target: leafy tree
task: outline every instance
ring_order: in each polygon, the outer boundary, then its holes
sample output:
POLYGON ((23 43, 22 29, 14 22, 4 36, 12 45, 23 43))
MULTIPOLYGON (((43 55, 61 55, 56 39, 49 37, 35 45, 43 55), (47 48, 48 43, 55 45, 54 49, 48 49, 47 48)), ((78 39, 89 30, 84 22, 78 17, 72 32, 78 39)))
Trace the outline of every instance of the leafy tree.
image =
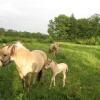
POLYGON ((89 19, 89 21, 91 25, 91 30, 92 36, 96 36, 94 37, 99 36, 100 36, 100 15, 99 14, 96 14, 92 15, 89 19))
POLYGON ((73 13, 70 17, 70 23, 69 21, 70 26, 69 31, 69 37, 73 38, 77 38, 78 30, 77 21, 75 17, 74 18, 74 14, 73 13))
POLYGON ((70 27, 69 22, 70 18, 67 16, 63 15, 59 15, 59 16, 54 18, 54 20, 50 20, 49 22, 48 29, 48 33, 54 37, 55 38, 60 39, 64 36, 66 38, 67 38, 69 29, 69 25, 70 27))
POLYGON ((94 40, 92 38, 100 37, 100 16, 99 14, 95 14, 88 18, 83 18, 77 19, 73 16, 75 15, 73 14, 69 17, 65 15, 59 15, 59 16, 54 18, 54 19, 49 21, 48 30, 49 35, 53 37, 55 39, 64 40, 68 39, 72 40, 77 39, 90 39, 94 40))
POLYGON ((5 33, 5 29, 4 28, 0 28, 0 34, 4 34, 5 33))

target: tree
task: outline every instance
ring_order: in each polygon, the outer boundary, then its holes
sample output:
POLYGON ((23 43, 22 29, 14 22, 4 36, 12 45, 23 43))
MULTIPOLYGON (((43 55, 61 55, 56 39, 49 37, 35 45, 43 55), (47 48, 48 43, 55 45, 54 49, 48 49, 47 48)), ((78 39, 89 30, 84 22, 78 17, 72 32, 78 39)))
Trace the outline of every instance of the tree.
POLYGON ((70 23, 69 21, 70 24, 69 37, 73 38, 77 38, 78 29, 76 17, 75 19, 74 15, 73 13, 70 17, 70 23))
POLYGON ((0 35, 5 33, 5 29, 4 28, 0 28, 0 35))
POLYGON ((61 39, 64 35, 64 38, 67 38, 69 29, 69 17, 64 15, 59 15, 59 16, 54 18, 54 20, 50 20, 49 22, 48 29, 49 36, 50 35, 55 38, 57 39, 61 39))
POLYGON ((100 15, 99 14, 96 14, 92 15, 89 19, 89 21, 91 25, 92 36, 96 36, 94 37, 99 36, 100 36, 100 15))

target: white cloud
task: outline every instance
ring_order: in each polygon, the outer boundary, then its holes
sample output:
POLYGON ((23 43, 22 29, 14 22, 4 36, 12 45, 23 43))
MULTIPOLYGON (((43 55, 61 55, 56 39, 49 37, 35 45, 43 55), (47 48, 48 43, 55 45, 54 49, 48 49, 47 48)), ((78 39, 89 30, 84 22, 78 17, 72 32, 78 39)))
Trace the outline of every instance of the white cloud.
POLYGON ((20 13, 14 6, 11 2, 6 2, 8 3, 1 4, 0 7, 0 15, 15 14, 19 15, 20 13))

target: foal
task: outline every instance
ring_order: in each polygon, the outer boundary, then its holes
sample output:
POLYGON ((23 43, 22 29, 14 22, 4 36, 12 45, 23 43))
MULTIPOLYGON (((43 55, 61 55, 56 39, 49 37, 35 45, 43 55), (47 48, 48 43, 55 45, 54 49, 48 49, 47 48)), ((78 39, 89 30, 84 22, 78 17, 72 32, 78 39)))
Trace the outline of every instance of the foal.
POLYGON ((63 74, 63 88, 65 86, 66 74, 67 71, 68 73, 68 68, 67 64, 63 63, 60 63, 58 64, 52 60, 53 61, 47 61, 45 68, 46 69, 51 68, 51 69, 53 73, 53 75, 51 79, 50 88, 51 88, 53 81, 54 83, 54 87, 55 85, 55 78, 57 74, 62 72, 63 74))

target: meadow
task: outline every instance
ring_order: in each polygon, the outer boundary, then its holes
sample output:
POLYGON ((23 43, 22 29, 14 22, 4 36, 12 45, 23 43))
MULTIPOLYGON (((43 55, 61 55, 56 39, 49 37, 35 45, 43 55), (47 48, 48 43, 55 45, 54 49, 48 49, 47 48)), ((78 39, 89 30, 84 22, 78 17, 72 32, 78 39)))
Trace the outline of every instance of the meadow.
MULTIPOLYGON (((31 50, 38 49, 45 51, 48 55, 49 58, 54 60, 59 63, 62 62, 68 64, 69 70, 67 75, 67 79, 65 87, 62 87, 62 74, 58 74, 56 78, 56 87, 51 87, 53 88, 49 89, 49 86, 52 74, 50 69, 46 70, 43 71, 43 75, 41 80, 40 83, 36 83, 36 84, 32 86, 30 93, 24 92, 23 91, 23 90, 20 78, 16 69, 16 65, 13 62, 6 66, 2 68, 0 68, 0 100, 100 100, 100 46, 96 46, 90 45, 92 46, 86 45, 75 44, 64 42, 59 42, 60 46, 60 49, 58 54, 56 55, 58 56, 53 56, 53 55, 48 53, 48 48, 50 43, 46 42, 42 42, 38 40, 26 38, 23 38, 19 39, 19 36, 18 38, 27 48, 31 50)), ((13 38, 8 37, 1 40, 0 44, 1 46, 4 41, 8 42, 11 42, 16 40, 18 40, 13 37, 13 38)))

